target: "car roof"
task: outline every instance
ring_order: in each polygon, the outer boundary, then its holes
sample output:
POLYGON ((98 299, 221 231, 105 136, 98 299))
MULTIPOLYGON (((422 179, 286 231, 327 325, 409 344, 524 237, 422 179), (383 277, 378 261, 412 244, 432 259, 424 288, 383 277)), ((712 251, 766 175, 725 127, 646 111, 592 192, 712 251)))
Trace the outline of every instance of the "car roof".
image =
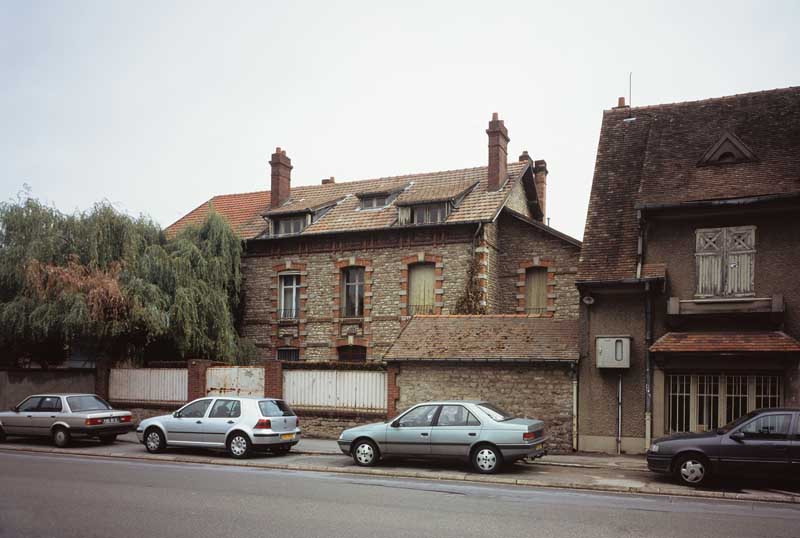
POLYGON ((800 412, 800 408, 781 407, 779 408, 761 408, 753 411, 760 414, 770 412, 800 412))
POLYGON ((247 396, 220 395, 219 395, 208 395, 196 399, 224 398, 226 399, 241 400, 245 400, 262 401, 266 400, 281 401, 284 399, 280 398, 269 397, 247 396))
POLYGON ((462 404, 472 404, 476 405, 479 404, 488 403, 484 400, 437 400, 433 401, 421 402, 416 405, 439 405, 462 404))
POLYGON ((26 397, 26 399, 32 397, 36 397, 55 396, 61 397, 84 396, 97 396, 96 394, 88 393, 66 393, 52 392, 43 393, 33 394, 26 397))

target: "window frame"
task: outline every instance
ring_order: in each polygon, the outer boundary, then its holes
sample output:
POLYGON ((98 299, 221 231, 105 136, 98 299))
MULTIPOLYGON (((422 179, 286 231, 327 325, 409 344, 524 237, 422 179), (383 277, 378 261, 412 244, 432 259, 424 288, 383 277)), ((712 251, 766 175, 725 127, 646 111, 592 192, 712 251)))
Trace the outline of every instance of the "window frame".
POLYGON ((366 273, 365 267, 353 265, 342 268, 341 273, 341 294, 342 318, 349 319, 360 319, 364 317, 364 301, 366 273), (355 304, 350 306, 348 298, 349 296, 348 292, 350 288, 355 288, 355 304), (351 273, 360 276, 360 281, 358 277, 352 282, 348 282, 348 277, 351 273), (352 310, 347 307, 353 306, 352 310))
POLYGON ((300 316, 300 300, 301 280, 299 272, 283 272, 278 275, 278 309, 279 319, 284 320, 297 320, 300 316), (293 297, 292 302, 293 304, 291 308, 287 308, 285 304, 284 291, 291 288, 293 297), (284 280, 289 278, 294 279, 294 284, 290 286, 285 285, 284 280), (287 316, 286 313, 290 309, 293 315, 287 316))
POLYGON ((695 288, 694 297, 699 298, 751 297, 755 295, 755 260, 757 253, 757 227, 753 225, 746 225, 695 229, 695 288), (742 262, 747 262, 749 266, 749 282, 743 282, 741 273, 737 272, 738 279, 731 278, 734 267, 738 268, 742 262), (752 247, 736 240, 736 234, 749 233, 752 238, 752 247), (744 291, 730 289, 735 284, 744 284, 744 291), (708 259, 717 261, 718 268, 709 265, 708 259), (704 280, 704 276, 708 278, 713 275, 714 281, 710 282, 704 280), (718 235, 714 242, 710 241, 711 234, 718 235), (708 248, 712 243, 716 250, 712 250, 708 248), (732 241, 737 244, 731 246, 732 241))
POLYGON ((450 202, 435 202, 431 203, 419 204, 411 206, 411 211, 410 220, 412 224, 417 225, 436 224, 445 222, 449 216, 450 212, 450 202), (441 218, 434 220, 431 216, 435 214, 441 218))
POLYGON ((433 427, 477 427, 482 425, 479 419, 466 407, 460 404, 442 404, 434 422, 433 427), (439 423, 442 415, 446 407, 459 407, 466 412, 466 421, 462 424, 446 424, 444 425, 439 423), (474 419, 478 424, 470 424, 470 419, 474 419))
MULTIPOLYGON (((416 314, 423 314, 430 315, 435 313, 436 301, 436 264, 431 262, 420 262, 408 265, 408 286, 407 304, 406 306, 408 315, 412 316, 416 314), (415 304, 411 302, 414 297, 413 291, 414 283, 414 276, 415 268, 418 272, 424 268, 429 271, 432 269, 432 275, 430 300, 430 304, 415 304), (418 309, 421 311, 416 311, 418 309)), ((420 279, 420 274, 416 276, 420 279)))
POLYGON ((208 418, 217 418, 221 419, 226 418, 241 418, 241 401, 236 399, 228 398, 217 398, 211 406, 208 414, 208 418), (238 403, 238 415, 233 415, 229 414, 221 417, 213 415, 215 407, 222 402, 231 402, 238 403))
POLYGON ((50 395, 43 395, 39 403, 36 408, 36 412, 54 412, 61 413, 64 409, 64 403, 60 396, 50 395), (52 399, 58 402, 58 409, 42 408, 43 405, 47 399, 52 399))
POLYGON ((397 423, 397 428, 428 428, 433 426, 438 421, 438 417, 442 407, 440 404, 421 404, 410 409, 399 417, 392 423, 397 423), (409 415, 419 409, 425 408, 432 407, 434 411, 429 424, 425 425, 410 425, 404 426, 402 421, 409 415))
POLYGON ((380 209, 384 208, 389 205, 390 201, 390 196, 386 195, 377 195, 375 196, 365 196, 361 198, 361 209, 365 210, 380 209), (381 201, 381 203, 377 202, 381 201))
POLYGON ((214 400, 213 398, 202 398, 188 403, 177 411, 179 414, 179 418, 204 418, 208 415, 214 400), (193 405, 200 403, 201 402, 208 402, 205 410, 202 416, 196 417, 189 417, 184 414, 185 409, 186 409, 193 405))
POLYGON ((548 285, 547 274, 548 276, 548 267, 540 266, 533 266, 525 269, 525 314, 544 314, 548 311, 547 307, 548 285), (534 274, 538 274, 543 275, 544 284, 543 285, 543 293, 541 297, 542 301, 541 302, 542 306, 535 307, 531 305, 532 291, 532 279, 534 274))
POLYGON ((302 233, 302 232, 308 224, 308 220, 307 215, 292 215, 294 216, 277 217, 275 220, 274 235, 281 236, 296 235, 302 233), (288 231, 283 228, 289 227, 288 231), (295 228, 299 228, 296 231, 295 228))
POLYGON ((276 360, 285 361, 295 362, 300 360, 299 355, 299 348, 293 347, 284 347, 276 349, 276 360), (281 358, 281 352, 291 352, 296 352, 296 357, 292 358, 281 358))
POLYGON ((357 345, 343 345, 337 347, 337 360, 341 362, 346 362, 363 363, 367 361, 367 350, 366 346, 357 345), (350 356, 342 357, 344 350, 349 350, 354 351, 357 349, 363 350, 363 358, 353 358, 354 353, 347 353, 350 356))
POLYGON ((17 412, 35 412, 38 408, 44 396, 29 396, 16 406, 17 412), (35 405, 32 409, 28 410, 23 410, 23 406, 29 401, 34 399, 37 400, 35 405))
POLYGON ((730 433, 742 432, 745 439, 758 440, 788 440, 792 433, 792 427, 795 420, 795 413, 790 411, 777 411, 773 412, 763 413, 752 418, 739 426, 730 433), (781 434, 764 434, 760 432, 746 432, 745 429, 759 421, 779 416, 788 416, 789 418, 785 433, 781 434))

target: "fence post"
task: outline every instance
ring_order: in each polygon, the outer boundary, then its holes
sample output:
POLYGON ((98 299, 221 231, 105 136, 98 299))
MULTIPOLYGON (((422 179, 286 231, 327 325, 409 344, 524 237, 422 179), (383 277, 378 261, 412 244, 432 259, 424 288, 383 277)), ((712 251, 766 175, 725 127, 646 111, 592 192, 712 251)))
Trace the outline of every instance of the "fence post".
POLYGON ((110 366, 110 360, 106 357, 101 357, 96 360, 95 367, 95 394, 106 400, 109 400, 109 388, 110 366))
POLYGON ((264 362, 264 396, 274 398, 283 398, 283 366, 281 361, 275 360, 268 360, 264 362))
POLYGON ((397 413, 397 401, 400 396, 400 390, 397 384, 397 377, 400 372, 400 366, 396 364, 389 364, 387 367, 387 418, 393 418, 397 413))
POLYGON ((188 373, 187 400, 190 401, 206 396, 206 371, 214 362, 209 360, 193 359, 188 361, 188 373))

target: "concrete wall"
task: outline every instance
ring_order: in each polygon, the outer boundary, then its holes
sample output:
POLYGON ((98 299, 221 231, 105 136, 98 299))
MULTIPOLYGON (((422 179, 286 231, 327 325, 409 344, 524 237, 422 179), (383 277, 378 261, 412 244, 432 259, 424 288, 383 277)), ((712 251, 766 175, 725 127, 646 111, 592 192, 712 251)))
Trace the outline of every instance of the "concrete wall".
POLYGON ((30 394, 52 392, 58 392, 95 393, 95 370, 32 370, 10 370, 0 371, 0 410, 7 410, 19 403, 30 394))
POLYGON ((555 453, 572 451, 572 376, 569 365, 512 365, 490 364, 475 365, 467 364, 400 364, 396 382, 400 392, 396 408, 400 411, 421 402, 439 399, 485 399, 514 414, 543 420, 551 440, 548 447, 555 453))

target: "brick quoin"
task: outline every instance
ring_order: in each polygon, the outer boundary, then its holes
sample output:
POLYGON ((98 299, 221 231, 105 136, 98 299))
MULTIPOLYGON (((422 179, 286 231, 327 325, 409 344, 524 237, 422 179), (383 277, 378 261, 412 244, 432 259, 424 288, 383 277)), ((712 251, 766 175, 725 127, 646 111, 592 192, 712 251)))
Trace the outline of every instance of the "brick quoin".
POLYGON ((395 364, 390 364, 387 368, 387 419, 394 417, 397 413, 397 402, 400 397, 400 390, 397 384, 397 377, 400 372, 400 366, 395 364))
POLYGON ((209 360, 193 359, 188 361, 188 376, 187 399, 189 401, 206 396, 206 372, 208 368, 219 363, 209 360))
POLYGON ((264 397, 283 399, 283 365, 281 361, 273 360, 268 360, 264 362, 264 397))

